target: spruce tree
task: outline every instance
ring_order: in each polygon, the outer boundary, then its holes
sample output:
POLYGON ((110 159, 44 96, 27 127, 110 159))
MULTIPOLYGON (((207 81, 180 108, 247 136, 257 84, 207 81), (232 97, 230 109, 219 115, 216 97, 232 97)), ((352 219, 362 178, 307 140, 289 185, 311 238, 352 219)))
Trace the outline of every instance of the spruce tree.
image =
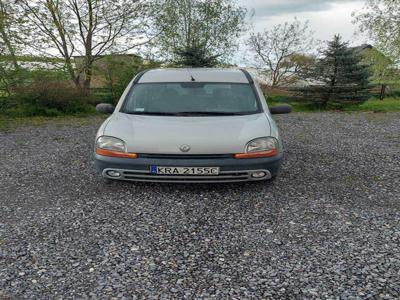
POLYGON ((342 41, 340 35, 335 35, 333 40, 328 42, 327 48, 321 52, 322 56, 309 71, 306 77, 311 80, 311 85, 297 89, 305 100, 310 100, 320 107, 325 107, 329 104, 335 105, 356 104, 360 104, 366 101, 370 97, 369 88, 370 88, 368 79, 370 75, 368 66, 361 63, 362 57, 352 49, 348 47, 348 43, 342 41))
POLYGON ((175 63, 182 66, 199 67, 215 67, 218 63, 218 59, 219 55, 209 55, 205 49, 205 47, 194 45, 196 46, 190 46, 183 49, 177 49, 175 52, 176 56, 175 63))

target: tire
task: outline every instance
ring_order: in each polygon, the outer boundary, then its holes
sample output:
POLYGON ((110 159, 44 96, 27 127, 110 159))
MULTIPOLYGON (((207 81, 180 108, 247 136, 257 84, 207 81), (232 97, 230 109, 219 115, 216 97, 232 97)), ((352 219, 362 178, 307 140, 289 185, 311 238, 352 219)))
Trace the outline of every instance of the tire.
POLYGON ((279 177, 276 175, 272 176, 269 180, 266 181, 268 182, 272 182, 277 181, 275 180, 279 177))
POLYGON ((109 185, 113 183, 113 180, 112 180, 108 178, 102 177, 102 180, 103 184, 109 185))

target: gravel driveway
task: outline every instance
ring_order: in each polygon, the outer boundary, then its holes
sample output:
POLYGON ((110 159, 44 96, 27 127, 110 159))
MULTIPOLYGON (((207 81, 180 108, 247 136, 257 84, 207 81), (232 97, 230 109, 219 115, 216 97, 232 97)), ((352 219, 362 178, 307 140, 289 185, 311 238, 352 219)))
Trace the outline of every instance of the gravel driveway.
POLYGON ((286 147, 286 158, 281 175, 274 183, 207 185, 180 185, 116 183, 106 186, 94 172, 91 156, 95 132, 101 120, 93 118, 86 125, 72 124, 52 124, 0 134, 0 294, 0 299, 122 298, 129 299, 135 298, 302 299, 399 299, 400 292, 400 114, 297 113, 277 118, 286 147))

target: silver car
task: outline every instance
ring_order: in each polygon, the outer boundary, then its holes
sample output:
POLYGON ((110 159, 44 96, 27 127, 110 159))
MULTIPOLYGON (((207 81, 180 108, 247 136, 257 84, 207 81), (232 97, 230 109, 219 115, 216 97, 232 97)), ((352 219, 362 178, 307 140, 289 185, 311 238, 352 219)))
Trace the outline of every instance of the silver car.
POLYGON ((101 104, 97 106, 98 111, 112 114, 99 128, 95 143, 95 165, 105 180, 202 183, 207 182, 233 182, 270 180, 277 176, 283 156, 283 149, 277 126, 270 113, 290 113, 290 106, 268 107, 263 94, 259 86, 247 71, 238 69, 156 69, 143 72, 137 75, 128 86, 115 108, 109 104, 101 104))

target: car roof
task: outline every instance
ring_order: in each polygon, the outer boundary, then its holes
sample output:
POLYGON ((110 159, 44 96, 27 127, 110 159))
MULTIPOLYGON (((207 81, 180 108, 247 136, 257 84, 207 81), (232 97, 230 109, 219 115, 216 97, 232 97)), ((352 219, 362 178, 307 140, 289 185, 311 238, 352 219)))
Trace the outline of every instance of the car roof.
POLYGON ((193 77, 196 82, 207 82, 230 83, 249 83, 249 76, 247 72, 239 69, 217 68, 167 68, 165 69, 154 69, 144 72, 137 82, 140 83, 147 83, 170 82, 191 82, 193 77))

